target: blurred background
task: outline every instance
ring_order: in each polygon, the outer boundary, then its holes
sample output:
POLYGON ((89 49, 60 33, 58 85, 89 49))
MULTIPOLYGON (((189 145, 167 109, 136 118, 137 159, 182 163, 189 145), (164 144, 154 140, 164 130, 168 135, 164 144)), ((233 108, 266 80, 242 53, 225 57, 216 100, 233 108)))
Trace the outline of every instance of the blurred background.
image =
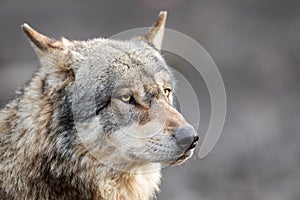
MULTIPOLYGON (((299 134, 300 112, 300 2, 295 0, 278 1, 264 0, 230 0, 226 1, 216 0, 164 0, 98 1, 94 0, 78 1, 64 0, 34 1, 0 0, 0 102, 2 106, 14 96, 14 91, 27 82, 40 64, 19 26, 26 21, 39 31, 47 35, 58 39, 62 36, 72 39, 80 40, 97 37, 107 37, 132 28, 150 26, 155 19, 159 10, 165 9, 169 11, 167 27, 184 33, 196 40, 207 50, 219 68, 224 80, 228 101, 228 111, 224 129, 220 139, 211 154, 205 160, 199 160, 196 156, 184 165, 163 170, 164 177, 158 199, 165 200, 300 200, 300 138, 299 134)), ((170 56, 167 60, 172 66, 185 65, 170 56)), ((204 107, 201 111, 201 116, 209 115, 210 110, 204 107)))

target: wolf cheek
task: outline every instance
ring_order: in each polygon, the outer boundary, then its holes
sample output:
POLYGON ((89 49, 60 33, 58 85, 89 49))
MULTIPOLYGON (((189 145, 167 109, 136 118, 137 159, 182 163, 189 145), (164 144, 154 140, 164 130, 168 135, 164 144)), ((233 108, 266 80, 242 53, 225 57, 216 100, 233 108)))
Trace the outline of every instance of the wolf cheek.
POLYGON ((113 103, 111 107, 119 107, 117 110, 120 115, 127 119, 121 121, 128 121, 128 124, 119 124, 116 134, 112 134, 109 141, 118 149, 122 155, 128 155, 128 159, 132 158, 131 162, 156 162, 164 164, 179 164, 177 161, 183 162, 191 156, 199 138, 195 130, 186 122, 181 114, 172 106, 163 99, 159 100, 152 99, 150 107, 144 109, 131 105, 124 104, 121 102, 113 103), (135 112, 135 117, 133 117, 129 114, 135 112))

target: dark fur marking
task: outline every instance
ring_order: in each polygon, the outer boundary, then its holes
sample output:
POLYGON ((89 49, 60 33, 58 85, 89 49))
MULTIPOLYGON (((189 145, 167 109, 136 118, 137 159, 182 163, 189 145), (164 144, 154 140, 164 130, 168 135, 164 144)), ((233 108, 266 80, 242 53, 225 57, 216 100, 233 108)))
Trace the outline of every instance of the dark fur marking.
POLYGON ((139 121, 139 125, 144 125, 151 121, 151 119, 149 113, 150 112, 145 111, 145 112, 141 117, 139 121))
POLYGON ((96 104, 96 115, 100 115, 98 114, 109 105, 110 105, 110 99, 108 100, 106 102, 105 101, 103 105, 103 103, 101 104, 96 104))
POLYGON ((45 94, 47 90, 48 84, 47 83, 47 79, 49 75, 47 73, 43 79, 41 79, 41 90, 42 94, 45 94))
POLYGON ((72 103, 70 99, 70 96, 64 88, 63 90, 59 91, 60 95, 62 98, 61 103, 61 107, 59 111, 59 127, 60 127, 59 131, 61 132, 70 131, 74 129, 75 128, 74 117, 73 119, 72 103))
POLYGON ((103 86, 103 88, 97 88, 96 93, 95 99, 96 105, 96 115, 99 115, 102 110, 109 106, 111 102, 111 98, 113 90, 115 89, 114 84, 110 83, 108 84, 103 86))
POLYGON ((53 157, 43 156, 42 160, 39 161, 43 164, 41 164, 41 170, 39 171, 43 172, 42 177, 41 177, 45 184, 49 186, 52 190, 50 194, 42 194, 45 195, 50 195, 50 200, 52 195, 53 196, 58 196, 63 199, 67 197, 69 198, 67 199, 93 199, 95 196, 94 190, 91 188, 87 188, 81 181, 77 180, 76 179, 76 172, 70 171, 69 173, 61 174, 54 174, 51 172, 51 168, 49 164, 50 163, 62 163, 66 162, 66 158, 60 156, 56 154, 53 157), (76 180, 75 183, 77 184, 74 184, 74 180, 76 180))
POLYGON ((170 120, 168 121, 167 122, 166 127, 171 128, 175 128, 179 127, 179 124, 174 121, 170 120))

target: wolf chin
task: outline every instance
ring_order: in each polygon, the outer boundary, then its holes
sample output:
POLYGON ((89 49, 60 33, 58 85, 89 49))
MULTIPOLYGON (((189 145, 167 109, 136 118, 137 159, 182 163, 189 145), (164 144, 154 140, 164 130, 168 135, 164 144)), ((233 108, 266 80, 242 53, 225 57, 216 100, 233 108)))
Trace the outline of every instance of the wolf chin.
POLYGON ((64 199, 147 200, 155 197, 161 178, 160 169, 165 166, 181 164, 191 156, 196 145, 198 138, 196 131, 183 117, 176 108, 176 99, 174 93, 174 79, 170 70, 160 53, 166 18, 166 12, 160 12, 157 20, 145 35, 136 37, 126 41, 122 41, 98 38, 86 41, 78 41, 65 39, 55 40, 39 33, 26 24, 22 26, 40 60, 41 66, 29 83, 16 97, 0 111, 0 199, 64 199))

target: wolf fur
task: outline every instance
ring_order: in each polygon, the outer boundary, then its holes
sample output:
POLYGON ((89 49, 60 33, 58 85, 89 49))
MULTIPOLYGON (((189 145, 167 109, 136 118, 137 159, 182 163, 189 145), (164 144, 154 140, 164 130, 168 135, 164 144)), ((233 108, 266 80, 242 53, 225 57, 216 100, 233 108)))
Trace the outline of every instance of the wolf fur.
POLYGON ((57 41, 37 32, 26 24, 22 26, 24 31, 29 38, 41 62, 41 66, 30 82, 18 96, 0 111, 0 199, 102 199, 113 200, 120 199, 145 200, 152 199, 159 188, 161 175, 159 170, 164 166, 180 164, 191 156, 194 146, 185 152, 179 150, 173 135, 180 127, 191 127, 174 107, 173 93, 174 83, 171 72, 159 51, 161 47, 166 17, 166 12, 161 12, 156 22, 146 35, 134 38, 127 41, 121 41, 106 39, 96 39, 85 41, 73 41, 63 38, 57 41), (155 129, 155 134, 151 135, 155 129))

